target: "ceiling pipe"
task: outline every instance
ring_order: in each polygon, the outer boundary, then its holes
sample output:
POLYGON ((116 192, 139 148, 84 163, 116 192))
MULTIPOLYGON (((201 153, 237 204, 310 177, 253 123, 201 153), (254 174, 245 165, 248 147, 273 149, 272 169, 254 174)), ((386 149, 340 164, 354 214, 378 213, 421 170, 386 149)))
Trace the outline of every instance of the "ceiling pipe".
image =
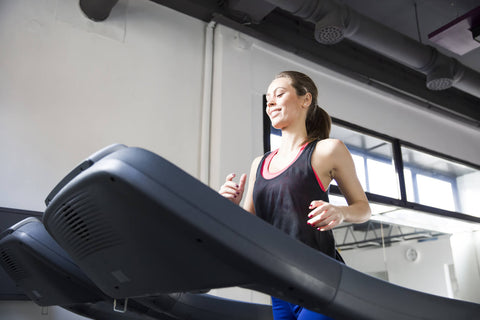
POLYGON ((411 68, 427 75, 426 86, 432 90, 443 90, 453 87, 480 98, 480 74, 473 70, 461 64, 456 60, 442 54, 433 47, 424 45, 373 20, 358 13, 345 5, 338 3, 334 0, 263 0, 298 17, 315 24, 315 39, 322 44, 335 44, 346 38, 411 68))
POLYGON ((118 2, 120 0, 79 0, 79 5, 81 9, 84 13, 89 19, 94 21, 99 22, 106 20, 109 16, 113 8, 118 2))

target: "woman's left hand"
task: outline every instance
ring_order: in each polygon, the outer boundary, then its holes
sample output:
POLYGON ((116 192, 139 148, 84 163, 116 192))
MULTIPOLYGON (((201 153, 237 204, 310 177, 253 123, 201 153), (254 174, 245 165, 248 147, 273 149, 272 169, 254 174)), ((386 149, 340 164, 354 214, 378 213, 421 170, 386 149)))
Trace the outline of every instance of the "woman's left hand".
POLYGON ((311 202, 309 209, 313 209, 308 215, 309 220, 306 223, 310 225, 320 231, 330 230, 335 227, 339 225, 344 221, 345 217, 341 207, 335 206, 327 202, 319 200, 316 200, 311 202))

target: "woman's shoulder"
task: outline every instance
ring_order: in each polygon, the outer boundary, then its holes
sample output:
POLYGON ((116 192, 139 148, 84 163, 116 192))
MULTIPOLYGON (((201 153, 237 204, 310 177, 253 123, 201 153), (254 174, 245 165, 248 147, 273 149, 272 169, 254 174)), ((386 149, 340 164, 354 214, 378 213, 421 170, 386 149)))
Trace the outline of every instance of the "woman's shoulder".
POLYGON ((257 164, 258 166, 259 163, 265 155, 262 155, 255 157, 252 162, 252 164, 256 165, 254 164, 257 164))
POLYGON ((317 153, 326 154, 330 154, 340 152, 346 149, 346 147, 344 143, 340 140, 332 138, 328 138, 326 139, 320 140, 316 142, 315 152, 317 153))
POLYGON ((341 140, 328 138, 329 139, 324 139, 317 142, 316 146, 312 155, 314 162, 323 162, 328 163, 332 166, 336 166, 335 165, 350 157, 350 153, 345 144, 341 140))
POLYGON ((262 155, 255 157, 252 162, 251 166, 252 170, 253 168, 257 168, 259 165, 264 156, 265 155, 262 155))
POLYGON ((267 158, 269 155, 274 154, 279 151, 277 150, 279 149, 275 149, 267 152, 262 155, 260 155, 254 158, 252 162, 252 165, 257 166, 262 160, 263 159, 267 158))

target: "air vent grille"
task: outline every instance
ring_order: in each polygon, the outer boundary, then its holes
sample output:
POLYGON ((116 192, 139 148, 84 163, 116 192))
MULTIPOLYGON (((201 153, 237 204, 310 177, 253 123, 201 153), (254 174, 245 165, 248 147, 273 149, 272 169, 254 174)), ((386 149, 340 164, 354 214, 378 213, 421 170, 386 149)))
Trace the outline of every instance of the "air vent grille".
POLYGON ((19 282, 19 281, 29 277, 29 273, 25 270, 17 260, 12 252, 8 249, 2 248, 0 251, 0 260, 1 264, 9 275, 15 282, 19 282))
POLYGON ((317 28, 316 33, 316 40, 320 43, 327 45, 332 45, 340 42, 344 37, 344 29, 337 26, 324 26, 320 28, 317 28))
POLYGON ((117 235, 101 213, 101 211, 95 204, 94 197, 90 197, 85 191, 73 196, 56 209, 49 224, 51 232, 55 235, 56 238, 72 256, 80 260, 93 253, 122 243, 121 237, 117 235))
POLYGON ((437 91, 444 90, 448 89, 448 88, 452 87, 453 83, 453 79, 449 78, 439 78, 437 79, 432 79, 427 80, 427 84, 428 89, 437 91))

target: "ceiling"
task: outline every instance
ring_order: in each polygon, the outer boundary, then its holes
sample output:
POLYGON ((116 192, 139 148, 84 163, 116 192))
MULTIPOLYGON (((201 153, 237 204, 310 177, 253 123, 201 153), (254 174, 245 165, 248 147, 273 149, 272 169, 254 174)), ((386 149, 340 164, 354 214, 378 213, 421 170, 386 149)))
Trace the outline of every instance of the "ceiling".
MULTIPOLYGON (((207 22, 215 21, 332 69, 382 90, 413 102, 421 108, 444 114, 474 128, 480 128, 480 47, 462 55, 457 54, 445 49, 429 39, 427 35, 478 7, 478 18, 471 23, 480 24, 480 3, 475 0, 309 0, 153 0, 152 1, 207 22), (343 40, 331 44, 320 43, 319 26, 331 21, 344 23, 343 40)), ((102 4, 108 12, 119 0, 81 0, 80 4, 85 13, 93 20, 103 20, 89 15, 89 7, 98 11, 102 4)), ((328 28, 327 36, 335 35, 336 29, 328 28)))
MULTIPOLYGON (((365 0, 360 1, 350 0, 342 0, 342 2, 361 14, 367 16, 380 23, 424 45, 431 46, 446 56, 451 57, 457 60, 462 64, 480 73, 480 43, 477 44, 478 47, 463 54, 457 53, 447 49, 441 45, 430 39, 429 34, 433 33, 462 16, 476 9, 480 11, 480 2, 476 0, 389 0, 385 1, 365 0)), ((476 21, 480 27, 480 13, 478 11, 476 21)), ((468 39, 473 43, 475 43, 473 39, 468 39)), ((480 104, 476 107, 480 108, 480 104)))
POLYGON ((384 25, 415 40, 426 45, 431 45, 444 54, 453 57, 458 60, 463 64, 479 72, 480 72, 480 49, 473 50, 461 56, 446 50, 428 39, 429 34, 477 7, 480 7, 480 2, 477 0, 388 0, 384 1, 368 0, 357 1, 355 0, 343 0, 341 1, 363 15, 367 16, 384 25))

